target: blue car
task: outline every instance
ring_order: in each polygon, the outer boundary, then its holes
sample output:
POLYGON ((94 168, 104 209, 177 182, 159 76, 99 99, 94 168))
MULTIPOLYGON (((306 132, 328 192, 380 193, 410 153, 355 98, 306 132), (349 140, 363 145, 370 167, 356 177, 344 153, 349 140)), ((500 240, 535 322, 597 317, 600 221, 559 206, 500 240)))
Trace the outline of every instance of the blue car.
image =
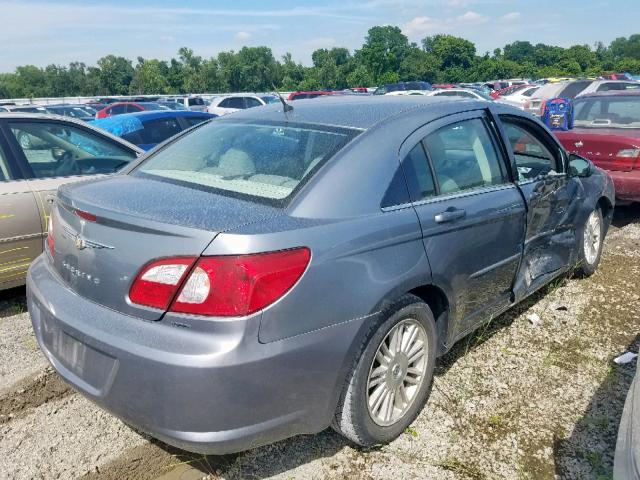
POLYGON ((394 440, 415 419, 429 395, 436 357, 448 351, 458 340, 563 274, 587 276, 596 271, 614 207, 614 188, 609 176, 586 159, 569 153, 540 121, 518 109, 493 102, 428 97, 344 96, 247 109, 206 123, 168 141, 109 178, 60 186, 50 217, 46 251, 31 264, 27 280, 27 298, 35 335, 48 360, 64 379, 102 407, 165 442, 195 452, 223 454, 250 448, 297 434, 319 432, 330 425, 356 444, 369 446, 394 440))
POLYGON ((159 110, 119 115, 93 121, 91 124, 140 147, 147 151, 166 140, 184 130, 216 117, 217 115, 202 112, 180 111, 169 111, 159 110))

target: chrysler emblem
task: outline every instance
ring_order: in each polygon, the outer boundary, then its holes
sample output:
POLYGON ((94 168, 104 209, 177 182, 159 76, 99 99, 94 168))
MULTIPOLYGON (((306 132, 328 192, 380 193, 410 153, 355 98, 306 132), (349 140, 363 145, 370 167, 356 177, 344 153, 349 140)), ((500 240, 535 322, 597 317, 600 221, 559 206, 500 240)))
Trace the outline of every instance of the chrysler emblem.
POLYGON ((86 239, 81 234, 77 233, 70 228, 65 226, 64 230, 69 237, 68 237, 73 243, 75 247, 79 250, 83 250, 87 248, 94 249, 113 249, 114 247, 106 245, 86 239))
POLYGON ((75 239, 75 246, 78 250, 82 250, 87 247, 86 246, 84 241, 82 237, 78 235, 75 239))

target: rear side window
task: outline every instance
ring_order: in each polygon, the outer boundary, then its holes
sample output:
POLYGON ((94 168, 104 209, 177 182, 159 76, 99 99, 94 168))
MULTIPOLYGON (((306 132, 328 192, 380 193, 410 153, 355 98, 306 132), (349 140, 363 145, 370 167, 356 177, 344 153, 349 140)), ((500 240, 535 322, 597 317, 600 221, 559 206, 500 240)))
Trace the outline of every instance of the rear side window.
POLYGON ((326 127, 318 128, 297 127, 290 124, 256 124, 221 122, 212 122, 180 139, 148 158, 133 174, 138 175, 152 175, 157 178, 237 196, 249 196, 256 200, 278 205, 283 204, 299 184, 307 180, 325 160, 332 156, 358 133, 352 130, 326 127))
POLYGON ((111 107, 108 111, 108 113, 112 115, 116 115, 123 114, 127 112, 127 106, 125 105, 116 105, 118 106, 111 107))
POLYGON ((189 98, 188 101, 189 106, 201 106, 205 104, 202 98, 189 98))
POLYGON ((424 142, 433 166, 440 192, 444 194, 505 183, 504 171, 494 145, 482 119, 477 118, 459 122, 446 126, 427 136, 424 142))
POLYGON ((262 106, 262 103, 258 100, 254 98, 250 97, 245 97, 246 104, 247 108, 251 108, 255 107, 262 106))
POLYGON ((225 99, 218 105, 223 108, 228 108, 243 109, 245 108, 244 103, 244 101, 242 97, 232 97, 225 99))
POLYGON ((577 82, 572 82, 565 87, 562 91, 559 97, 571 98, 572 99, 576 97, 580 93, 592 83, 589 81, 575 81, 577 82))
POLYGON ((178 133, 182 130, 176 118, 164 118, 162 119, 152 120, 144 123, 144 130, 140 131, 141 143, 144 144, 158 144, 178 133))

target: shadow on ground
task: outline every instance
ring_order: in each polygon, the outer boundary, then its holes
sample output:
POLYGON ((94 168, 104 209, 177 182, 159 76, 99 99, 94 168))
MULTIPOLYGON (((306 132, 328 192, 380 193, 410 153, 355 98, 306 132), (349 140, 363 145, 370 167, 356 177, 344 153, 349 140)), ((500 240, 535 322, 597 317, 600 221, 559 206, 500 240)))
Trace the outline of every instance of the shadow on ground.
MULTIPOLYGON (((557 477, 564 479, 576 478, 578 472, 582 475, 578 478, 612 479, 613 461, 619 424, 627 394, 633 379, 636 368, 636 360, 626 365, 618 365, 613 362, 608 374, 592 398, 583 416, 576 424, 569 438, 554 438, 554 453, 557 477)), ((640 333, 628 346, 626 351, 638 352, 640 344, 640 333)))
POLYGON ((629 224, 634 223, 640 223, 640 203, 632 203, 632 204, 616 206, 614 210, 614 214, 612 222, 612 226, 617 228, 621 228, 629 224))
POLYGON ((5 290, 0 290, 0 318, 5 318, 25 312, 27 310, 26 301, 26 294, 25 287, 19 287, 5 290))

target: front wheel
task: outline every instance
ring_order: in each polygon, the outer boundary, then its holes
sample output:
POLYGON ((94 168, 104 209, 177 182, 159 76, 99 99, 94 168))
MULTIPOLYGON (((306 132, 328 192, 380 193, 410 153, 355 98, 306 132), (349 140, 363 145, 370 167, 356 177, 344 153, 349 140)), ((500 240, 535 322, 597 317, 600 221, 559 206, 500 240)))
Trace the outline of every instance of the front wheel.
POLYGON ((433 314, 426 304, 413 295, 406 295, 393 307, 387 311, 378 325, 370 330, 361 348, 359 357, 353 368, 344 391, 332 426, 340 433, 361 446, 371 446, 392 441, 402 433, 418 415, 425 402, 431 387, 435 362, 436 332, 433 314))
POLYGON ((595 273, 599 264, 601 256, 604 237, 604 231, 602 211, 598 206, 591 213, 587 219, 578 238, 578 264, 576 270, 577 275, 583 277, 587 277, 595 273))

